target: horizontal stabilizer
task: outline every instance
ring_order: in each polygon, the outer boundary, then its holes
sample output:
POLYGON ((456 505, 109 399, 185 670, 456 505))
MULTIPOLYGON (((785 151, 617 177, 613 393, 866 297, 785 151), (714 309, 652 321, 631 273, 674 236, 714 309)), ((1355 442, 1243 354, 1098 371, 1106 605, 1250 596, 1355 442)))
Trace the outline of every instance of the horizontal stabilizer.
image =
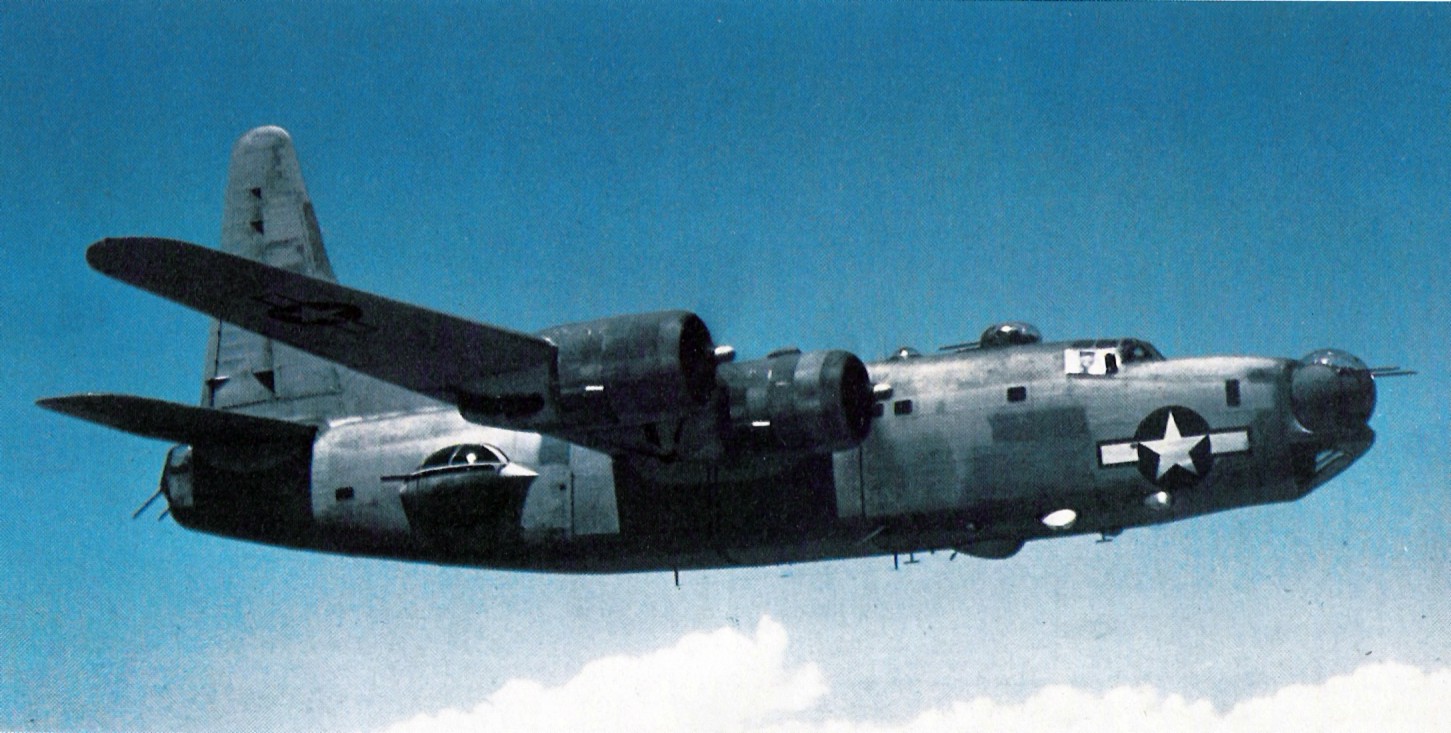
POLYGON ((111 394, 82 394, 38 400, 37 404, 44 408, 141 436, 188 444, 212 444, 278 442, 310 442, 317 431, 313 426, 136 396, 111 394))
POLYGON ((556 350, 553 344, 539 337, 479 323, 422 308, 186 242, 156 238, 116 238, 99 241, 88 249, 87 262, 101 273, 252 331, 385 381, 455 404, 465 395, 497 395, 514 391, 544 393, 556 350))

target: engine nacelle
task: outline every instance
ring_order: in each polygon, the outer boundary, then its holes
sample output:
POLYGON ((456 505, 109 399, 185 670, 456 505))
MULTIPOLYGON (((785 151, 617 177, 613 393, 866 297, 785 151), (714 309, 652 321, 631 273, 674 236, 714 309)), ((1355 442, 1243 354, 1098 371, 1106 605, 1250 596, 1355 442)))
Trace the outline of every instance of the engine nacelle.
POLYGON ((719 373, 729 392, 729 418, 733 435, 755 445, 816 452, 828 452, 852 448, 860 444, 869 432, 874 397, 867 369, 860 359, 849 352, 837 350, 802 353, 797 349, 773 354, 765 359, 722 366, 719 373))
POLYGON ((694 314, 682 310, 625 316, 553 327, 538 333, 558 347, 557 384, 561 422, 569 426, 592 427, 645 424, 679 416, 705 405, 715 391, 717 360, 711 334, 702 320, 694 314))

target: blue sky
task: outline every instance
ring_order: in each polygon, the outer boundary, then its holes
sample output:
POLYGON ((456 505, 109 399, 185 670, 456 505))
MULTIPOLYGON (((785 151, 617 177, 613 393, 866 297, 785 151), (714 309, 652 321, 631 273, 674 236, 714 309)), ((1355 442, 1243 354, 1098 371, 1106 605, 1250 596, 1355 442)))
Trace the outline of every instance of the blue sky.
POLYGON ((1057 684, 1101 701, 1124 686, 1230 707, 1295 685, 1409 669, 1432 680, 1448 667, 1451 489, 1447 322, 1451 322, 1451 12, 1441 6, 1124 6, 829 3, 354 5, 18 4, 0 16, 0 167, 9 182, 0 233, 8 273, 0 277, 1 397, 0 728, 370 730, 448 709, 467 711, 527 681, 548 690, 579 690, 597 660, 710 659, 752 649, 801 698, 764 704, 765 715, 807 726, 830 720, 895 724, 975 698, 1024 707, 1057 684), (1349 472, 1302 501, 1128 533, 1107 546, 1081 538, 1034 544, 1006 563, 935 557, 896 572, 888 559, 686 574, 583 578, 462 570, 306 554, 213 538, 128 515, 154 487, 165 446, 39 411, 34 398, 96 389, 191 401, 199 394, 206 319, 90 272, 83 247, 104 235, 153 234, 215 244, 229 147, 240 133, 262 123, 291 130, 337 273, 351 285, 520 330, 608 315, 680 307, 699 311, 717 338, 749 358, 783 345, 849 349, 871 360, 904 343, 926 349, 975 337, 990 321, 1029 319, 1050 338, 1137 334, 1171 355, 1242 353, 1294 356, 1328 345, 1423 374, 1382 385, 1375 449, 1349 472))

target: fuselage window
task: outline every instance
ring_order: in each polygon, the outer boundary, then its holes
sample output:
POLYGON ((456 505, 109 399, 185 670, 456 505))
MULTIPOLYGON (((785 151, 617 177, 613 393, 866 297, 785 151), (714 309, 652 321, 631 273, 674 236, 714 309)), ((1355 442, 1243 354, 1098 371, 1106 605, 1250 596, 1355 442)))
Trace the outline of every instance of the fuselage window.
POLYGON ((1024 386, 1016 386, 1007 388, 1007 398, 1008 402, 1022 402, 1026 400, 1027 394, 1027 388, 1024 386))
POLYGON ((1131 339, 1125 339, 1117 342, 1104 340, 1076 342, 1064 351, 1064 372, 1068 375, 1080 375, 1103 376, 1116 374, 1120 368, 1131 363, 1162 360, 1162 356, 1150 345, 1144 342, 1131 339))
POLYGON ((1118 357, 1114 348, 1069 348, 1064 351, 1064 372, 1068 375, 1078 375, 1103 376, 1115 373, 1118 369, 1118 357))
POLYGON ((894 403, 893 408, 894 415, 907 415, 912 413, 913 409, 913 404, 912 400, 902 400, 894 403))

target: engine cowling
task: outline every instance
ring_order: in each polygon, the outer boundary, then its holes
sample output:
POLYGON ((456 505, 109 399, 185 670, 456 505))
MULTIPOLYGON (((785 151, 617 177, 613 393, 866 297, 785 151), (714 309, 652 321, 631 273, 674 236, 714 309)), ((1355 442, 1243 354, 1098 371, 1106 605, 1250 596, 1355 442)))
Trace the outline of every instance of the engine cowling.
POLYGON ((713 340, 704 322, 696 315, 682 310, 624 316, 553 327, 538 333, 558 347, 557 382, 561 423, 571 426, 600 427, 615 425, 641 425, 679 416, 706 404, 715 390, 717 362, 713 340))
POLYGON ((761 360, 723 366, 719 373, 729 392, 729 418, 733 436, 752 444, 785 449, 827 452, 852 448, 860 444, 869 433, 873 400, 871 383, 866 367, 859 358, 849 352, 837 350, 802 353, 797 349, 774 354, 761 360))

